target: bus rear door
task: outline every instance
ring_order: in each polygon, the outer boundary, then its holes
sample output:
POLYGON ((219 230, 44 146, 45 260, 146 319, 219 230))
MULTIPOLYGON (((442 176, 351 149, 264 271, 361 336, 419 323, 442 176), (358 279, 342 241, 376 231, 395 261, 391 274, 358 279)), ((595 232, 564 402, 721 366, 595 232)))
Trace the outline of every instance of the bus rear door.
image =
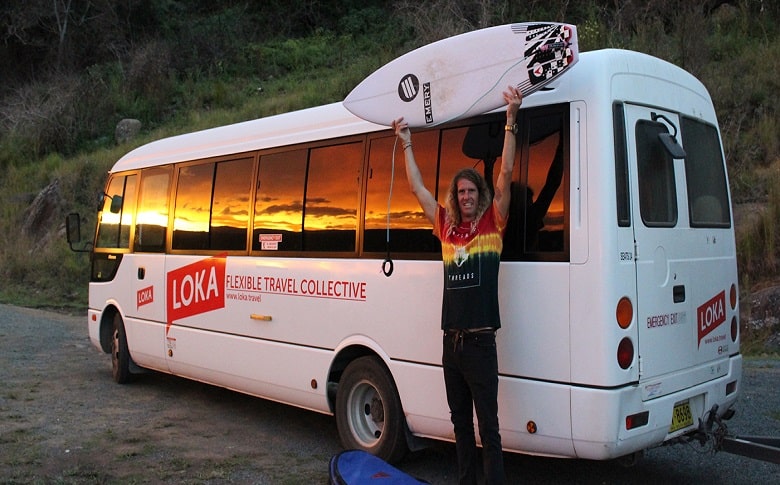
MULTIPOLYGON (((677 114, 647 107, 625 104, 626 135, 628 146, 633 225, 636 251, 635 258, 638 298, 637 311, 639 330, 638 349, 640 380, 645 383, 656 380, 664 385, 651 386, 645 398, 658 397, 725 374, 728 366, 719 366, 714 370, 704 364, 718 358, 717 345, 710 345, 713 339, 724 339, 726 295, 728 265, 722 259, 729 254, 728 243, 722 240, 718 247, 718 234, 691 227, 687 193, 691 182, 686 183, 686 159, 674 157, 661 141, 667 134, 677 134, 676 140, 682 141, 679 134, 682 120, 677 114), (699 327, 699 315, 704 310, 710 330, 705 334, 699 327)), ((689 151, 698 149, 691 144, 689 151)))

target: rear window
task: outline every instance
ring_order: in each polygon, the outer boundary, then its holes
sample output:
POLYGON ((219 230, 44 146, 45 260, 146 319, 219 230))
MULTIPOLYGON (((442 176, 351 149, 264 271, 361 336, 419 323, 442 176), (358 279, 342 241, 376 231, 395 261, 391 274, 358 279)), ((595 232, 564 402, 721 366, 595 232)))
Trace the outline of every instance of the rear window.
POLYGON ((640 212, 644 224, 649 227, 672 227, 676 225, 677 219, 676 182, 675 182, 673 160, 671 156, 663 147, 658 138, 659 133, 668 132, 666 126, 660 123, 644 120, 637 122, 636 137, 639 184, 640 212))
POLYGON ((730 227, 731 223, 728 199, 728 193, 725 168, 717 131, 715 127, 690 118, 683 118, 681 125, 683 144, 687 154, 685 161, 685 166, 690 222, 691 227, 730 227))

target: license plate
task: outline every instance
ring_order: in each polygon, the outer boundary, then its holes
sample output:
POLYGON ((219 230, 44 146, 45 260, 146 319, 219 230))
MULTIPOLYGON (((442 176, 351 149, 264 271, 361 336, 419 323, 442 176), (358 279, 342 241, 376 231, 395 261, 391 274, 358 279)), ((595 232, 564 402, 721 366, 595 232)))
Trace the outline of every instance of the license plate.
POLYGON ((675 405, 673 409, 672 422, 671 421, 670 433, 684 428, 693 424, 693 417, 690 409, 690 405, 688 401, 684 401, 675 405))

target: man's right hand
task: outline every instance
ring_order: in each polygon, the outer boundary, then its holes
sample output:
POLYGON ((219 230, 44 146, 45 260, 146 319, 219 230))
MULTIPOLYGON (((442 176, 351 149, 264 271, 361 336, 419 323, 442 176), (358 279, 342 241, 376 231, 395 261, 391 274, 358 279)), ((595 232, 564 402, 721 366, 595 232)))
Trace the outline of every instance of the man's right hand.
POLYGON ((391 125, 396 135, 400 138, 403 143, 411 143, 411 132, 407 124, 402 117, 401 117, 392 121, 391 125))

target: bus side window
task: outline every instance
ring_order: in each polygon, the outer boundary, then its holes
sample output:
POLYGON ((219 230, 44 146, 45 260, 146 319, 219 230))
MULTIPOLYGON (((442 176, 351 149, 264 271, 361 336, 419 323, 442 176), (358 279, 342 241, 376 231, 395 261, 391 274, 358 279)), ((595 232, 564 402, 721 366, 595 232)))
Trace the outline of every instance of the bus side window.
POLYGON ((731 227, 731 217, 729 212, 728 191, 724 164, 716 128, 696 120, 683 117, 681 125, 681 131, 686 152, 685 167, 688 200, 690 215, 690 222, 692 227, 731 227))
POLYGON ((545 260, 564 261, 568 259, 566 239, 567 231, 567 199, 564 187, 565 157, 564 142, 565 138, 564 115, 557 110, 528 114, 528 138, 518 134, 518 152, 523 154, 522 163, 516 163, 516 170, 511 187, 512 196, 502 258, 506 260, 545 260))
POLYGON ((626 127, 624 105, 618 101, 613 104, 613 127, 615 159, 616 193, 617 221, 619 227, 631 227, 631 221, 630 196, 628 166, 628 153, 625 126, 626 127))
POLYGON ((210 234, 211 232, 211 250, 233 250, 246 251, 247 239, 249 205, 251 195, 252 181, 249 175, 253 173, 254 158, 243 159, 226 161, 217 163, 211 207, 210 234))
POLYGON ((251 181, 247 175, 252 173, 253 160, 249 158, 213 163, 202 163, 195 165, 186 165, 179 168, 174 215, 172 249, 203 250, 245 250, 247 233, 249 204, 251 181))
POLYGON ((142 172, 139 193, 135 232, 134 250, 141 252, 165 252, 166 235, 168 224, 168 205, 171 175, 171 166, 165 166, 146 169, 142 172))
POLYGON ((658 139, 658 133, 669 132, 664 124, 641 119, 636 126, 636 143, 639 185, 640 213, 645 226, 666 227, 676 226, 677 218, 676 186, 672 156, 665 150, 658 139))
MULTIPOLYGON (((432 225, 425 216, 416 198, 409 189, 405 168, 405 160, 400 141, 396 145, 394 137, 384 137, 370 140, 369 168, 365 211, 364 252, 385 252, 387 248, 388 200, 390 189, 394 145, 396 149, 392 197, 390 201, 390 250, 394 253, 428 253, 440 251, 440 245, 432 232, 432 225)), ((434 188, 435 184, 438 143, 438 129, 414 134, 415 156, 426 187, 434 188)))
POLYGON ((133 219, 133 210, 135 203, 136 175, 128 175, 114 176, 109 183, 103 202, 103 206, 98 215, 98 227, 95 248, 129 249, 130 241, 130 231, 133 219), (111 212, 111 206, 115 199, 123 201, 119 213, 111 212))
POLYGON ((172 244, 172 249, 204 250, 209 249, 209 221, 212 186, 215 163, 202 163, 200 164, 183 166, 178 169, 177 187, 175 199, 172 244))
POLYGON ((354 252, 356 247, 357 223, 357 210, 360 198, 361 170, 364 150, 362 143, 347 143, 338 145, 312 148, 310 154, 305 197, 303 235, 303 247, 305 251, 354 252))
POLYGON ((303 202, 308 154, 306 149, 301 149, 261 156, 259 165, 252 237, 252 251, 300 251, 302 247, 303 202))
POLYGON ((525 194, 518 201, 525 206, 525 252, 559 252, 564 250, 565 216, 563 191, 559 190, 562 184, 563 174, 563 137, 559 131, 530 146, 528 161, 528 177, 525 194))

